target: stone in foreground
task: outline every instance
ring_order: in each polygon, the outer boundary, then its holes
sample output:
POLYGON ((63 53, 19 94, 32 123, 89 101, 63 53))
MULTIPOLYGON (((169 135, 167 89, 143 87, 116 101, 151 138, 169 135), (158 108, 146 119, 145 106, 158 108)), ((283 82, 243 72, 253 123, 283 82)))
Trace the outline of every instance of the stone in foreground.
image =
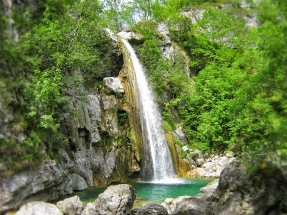
POLYGON ((62 213, 55 205, 48 203, 40 201, 34 201, 36 202, 31 202, 26 204, 21 207, 19 211, 17 211, 15 215, 62 215, 62 213))
POLYGON ((68 198, 62 201, 60 201, 56 204, 59 209, 65 214, 72 215, 80 215, 83 210, 83 202, 81 202, 79 196, 74 196, 69 198, 68 198))
POLYGON ((101 194, 97 198, 94 203, 89 203, 82 213, 82 215, 122 215, 129 214, 133 205, 134 201, 136 197, 136 193, 134 189, 131 185, 123 184, 119 184, 121 185, 110 186, 101 194))
POLYGON ((163 206, 159 204, 153 203, 149 203, 138 209, 133 209, 131 214, 134 215, 168 215, 168 213, 164 206, 163 206))

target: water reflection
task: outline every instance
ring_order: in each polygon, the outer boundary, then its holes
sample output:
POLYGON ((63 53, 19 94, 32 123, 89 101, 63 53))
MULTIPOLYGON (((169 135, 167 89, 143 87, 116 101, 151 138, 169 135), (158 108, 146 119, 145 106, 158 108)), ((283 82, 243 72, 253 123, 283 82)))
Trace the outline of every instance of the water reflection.
MULTIPOLYGON (((195 195, 199 193, 201 188, 205 186, 214 179, 177 179, 169 181, 157 181, 145 182, 147 181, 129 183, 135 188, 137 195, 137 201, 153 202, 157 202, 159 203, 163 202, 167 198, 175 198, 179 196, 187 195, 191 196, 195 195)), ((106 187, 94 187, 80 192, 74 193, 79 196, 81 200, 85 203, 92 202, 97 198, 99 194, 105 191, 106 187)))

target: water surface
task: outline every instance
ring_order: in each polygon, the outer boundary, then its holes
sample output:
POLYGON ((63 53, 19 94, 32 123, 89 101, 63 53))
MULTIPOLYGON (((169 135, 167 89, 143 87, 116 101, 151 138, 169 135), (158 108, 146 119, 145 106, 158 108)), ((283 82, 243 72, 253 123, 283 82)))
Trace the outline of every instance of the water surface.
MULTIPOLYGON (((167 198, 174 198, 185 195, 193 196, 199 193, 201 188, 205 186, 210 182, 214 180, 209 178, 202 178, 198 179, 192 178, 194 179, 173 179, 169 181, 165 181, 149 182, 145 181, 128 183, 133 186, 136 191, 137 197, 133 207, 140 207, 145 204, 151 202, 161 203, 167 198)), ((81 200, 85 203, 92 202, 97 198, 99 194, 105 191, 106 187, 94 187, 80 192, 74 193, 79 196, 81 200)))

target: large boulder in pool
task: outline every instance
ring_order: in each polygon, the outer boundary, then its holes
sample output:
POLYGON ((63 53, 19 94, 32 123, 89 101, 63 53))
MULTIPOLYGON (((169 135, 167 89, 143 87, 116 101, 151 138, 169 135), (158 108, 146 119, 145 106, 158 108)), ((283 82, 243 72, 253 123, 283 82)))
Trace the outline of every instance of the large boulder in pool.
POLYGON ((168 213, 165 207, 159 204, 154 203, 150 203, 148 204, 143 206, 143 207, 135 209, 134 208, 131 212, 132 215, 168 215, 168 213))
POLYGON ((121 185, 110 186, 101 194, 97 198, 94 203, 89 203, 82 213, 82 215, 122 215, 129 214, 133 205, 134 201, 136 197, 136 192, 132 186, 127 184, 119 184, 121 185))

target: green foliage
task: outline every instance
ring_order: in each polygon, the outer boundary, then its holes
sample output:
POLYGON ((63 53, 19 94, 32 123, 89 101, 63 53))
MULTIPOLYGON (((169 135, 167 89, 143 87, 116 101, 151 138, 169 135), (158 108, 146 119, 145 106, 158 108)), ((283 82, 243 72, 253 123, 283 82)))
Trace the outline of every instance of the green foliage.
MULTIPOLYGON (((207 9, 202 20, 195 25, 191 26, 190 31, 174 27, 171 36, 187 50, 192 58, 190 66, 194 79, 193 92, 178 94, 177 97, 165 103, 164 117, 168 119, 172 116, 173 109, 178 111, 186 134, 190 142, 190 147, 200 149, 204 151, 217 151, 232 150, 245 161, 251 165, 257 165, 277 154, 286 159, 286 122, 286 83, 286 72, 284 68, 287 59, 286 46, 286 21, 282 17, 286 17, 285 4, 278 7, 277 1, 262 1, 259 8, 259 17, 262 25, 256 29, 244 29, 244 22, 240 17, 244 14, 233 8, 228 8, 223 10, 207 9)), ((171 27, 176 25, 176 19, 171 23, 171 27)))
MULTIPOLYGON (((107 70, 106 66, 111 60, 106 53, 111 49, 111 44, 110 40, 103 29, 104 22, 100 16, 102 12, 101 4, 97 1, 83 1, 63 0, 57 1, 43 0, 39 2, 39 9, 33 13, 28 8, 23 15, 13 10, 13 17, 18 28, 23 34, 18 43, 14 41, 9 40, 9 35, 5 35, 8 24, 7 18, 1 16, 1 20, 0 28, 1 32, 0 41, 1 50, 0 55, 1 61, 5 66, 1 72, 1 81, 0 85, 6 87, 6 91, 0 88, 1 96, 5 94, 7 102, 12 101, 9 90, 12 91, 17 89, 23 93, 24 100, 15 107, 21 116, 17 122, 15 119, 15 130, 20 130, 26 134, 26 141, 20 144, 15 140, 9 139, 11 148, 15 148, 17 156, 11 156, 11 160, 4 156, 3 159, 9 160, 7 164, 17 163, 18 158, 23 160, 31 159, 31 162, 39 160, 45 153, 52 158, 61 147, 65 147, 67 141, 58 130, 61 122, 61 109, 65 103, 66 90, 70 88, 77 88, 79 84, 84 83, 86 88, 94 88, 95 84, 103 75, 107 70), (18 84, 8 82, 13 77, 18 84), (6 75, 10 68, 12 68, 11 75, 6 75)), ((7 151, 10 147, 3 143, 0 147, 1 154, 7 151)), ((21 167, 17 165, 16 169, 21 167)))
MULTIPOLYGON (((287 119, 287 87, 286 83, 287 45, 287 2, 278 0, 266 0, 260 1, 259 7, 254 6, 261 24, 256 30, 244 28, 246 11, 239 8, 239 1, 211 0, 197 0, 137 1, 119 6, 119 0, 111 0, 103 2, 91 0, 80 1, 68 0, 40 0, 39 9, 35 12, 28 8, 23 14, 17 11, 13 11, 13 17, 20 32, 25 32, 18 44, 10 40, 5 30, 8 25, 8 19, 4 16, 0 16, 0 78, 0 94, 9 103, 13 101, 10 91, 24 92, 24 101, 14 107, 20 116, 13 123, 14 130, 26 131, 26 142, 20 143, 15 140, 5 141, 1 140, 0 147, 1 159, 21 160, 28 168, 31 164, 30 159, 37 161, 42 157, 45 150, 51 157, 66 141, 59 133, 61 109, 65 102, 66 89, 78 87, 83 82, 88 89, 102 86, 100 82, 110 60, 108 53, 111 48, 111 44, 103 29, 108 26, 115 32, 128 25, 144 36, 145 40, 136 50, 145 68, 156 95, 157 100, 163 109, 164 127, 168 132, 174 129, 175 121, 182 124, 189 142, 188 147, 199 149, 206 152, 232 150, 245 161, 255 166, 265 161, 270 154, 278 154, 286 160, 287 154, 287 135, 286 131, 287 119), (157 23, 165 20, 169 26, 171 38, 188 53, 190 74, 187 74, 186 59, 180 51, 170 61, 161 58, 162 35, 156 30, 157 23), (207 8, 202 19, 195 24, 187 17, 179 14, 184 10, 220 4, 231 1, 232 5, 221 8, 207 8), (6 73, 6 68, 14 67, 12 76, 18 83, 12 83, 6 73), (144 20, 135 25, 135 13, 144 20)), ((126 112, 117 112, 120 126, 126 126, 127 116, 126 112)), ((115 135, 114 140, 120 145, 125 142, 129 148, 131 142, 115 135)), ((111 142, 113 138, 106 137, 103 141, 111 142)), ((175 140, 178 145, 183 146, 179 141, 175 140)), ((184 151, 181 156, 186 156, 184 151)))

